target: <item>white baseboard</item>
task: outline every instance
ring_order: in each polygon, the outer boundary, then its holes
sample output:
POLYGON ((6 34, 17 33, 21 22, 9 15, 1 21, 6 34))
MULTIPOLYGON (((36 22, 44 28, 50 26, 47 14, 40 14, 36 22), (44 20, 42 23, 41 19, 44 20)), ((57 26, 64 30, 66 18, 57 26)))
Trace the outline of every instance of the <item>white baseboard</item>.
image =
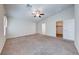
POLYGON ((76 48, 79 54, 79 47, 77 43, 74 43, 76 48))
POLYGON ((26 34, 17 36, 7 37, 7 39, 14 38, 25 36, 37 34, 38 33, 29 33, 31 34, 26 34))
POLYGON ((0 38, 1 39, 0 46, 0 55, 2 51, 6 41, 6 40, 5 36, 4 38, 0 38))

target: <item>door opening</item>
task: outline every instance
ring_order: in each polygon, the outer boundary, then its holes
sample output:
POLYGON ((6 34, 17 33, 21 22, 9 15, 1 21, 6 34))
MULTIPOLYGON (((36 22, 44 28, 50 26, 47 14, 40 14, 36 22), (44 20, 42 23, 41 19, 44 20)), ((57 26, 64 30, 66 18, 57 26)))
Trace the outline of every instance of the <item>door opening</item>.
POLYGON ((59 38, 63 38, 63 21, 56 21, 56 37, 59 38))
POLYGON ((6 36, 7 24, 7 18, 8 17, 4 16, 4 36, 6 36))
POLYGON ((46 30, 46 23, 43 23, 42 26, 42 34, 45 34, 46 30))

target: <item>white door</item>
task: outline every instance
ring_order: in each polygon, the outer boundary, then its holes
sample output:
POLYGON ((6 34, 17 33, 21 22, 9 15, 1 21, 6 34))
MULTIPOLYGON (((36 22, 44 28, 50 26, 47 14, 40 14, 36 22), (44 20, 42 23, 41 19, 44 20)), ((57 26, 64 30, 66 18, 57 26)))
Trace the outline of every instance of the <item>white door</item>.
POLYGON ((46 23, 42 23, 42 34, 45 34, 46 30, 46 23))

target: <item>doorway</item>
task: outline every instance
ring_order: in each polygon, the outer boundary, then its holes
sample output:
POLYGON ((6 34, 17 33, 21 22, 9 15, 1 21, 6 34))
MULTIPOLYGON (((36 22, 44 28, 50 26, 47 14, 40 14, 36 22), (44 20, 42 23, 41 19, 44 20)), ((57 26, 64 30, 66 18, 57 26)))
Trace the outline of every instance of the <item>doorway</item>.
POLYGON ((42 34, 45 34, 46 30, 46 23, 42 23, 42 34))
POLYGON ((63 21, 56 21, 56 37, 59 38, 63 38, 63 21))
POLYGON ((6 36, 7 24, 7 18, 8 17, 4 16, 4 36, 6 36))

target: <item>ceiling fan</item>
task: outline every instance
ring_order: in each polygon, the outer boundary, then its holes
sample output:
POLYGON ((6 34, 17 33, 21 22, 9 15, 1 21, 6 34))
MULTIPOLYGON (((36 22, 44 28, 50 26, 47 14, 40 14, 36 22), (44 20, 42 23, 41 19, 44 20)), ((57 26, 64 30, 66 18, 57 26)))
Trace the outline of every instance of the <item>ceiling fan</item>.
MULTIPOLYGON (((41 19, 41 15, 45 15, 43 14, 39 14, 38 18, 39 16, 41 19)), ((34 17, 37 17, 37 15, 34 15, 34 17)))
POLYGON ((35 16, 33 17, 40 17, 40 19, 42 15, 45 15, 41 10, 37 9, 31 13, 35 16))
MULTIPOLYGON (((45 15, 42 10, 38 9, 34 9, 32 13, 32 15, 35 17, 39 17, 40 19, 42 15, 45 15)), ((32 7, 30 8, 34 7, 30 4, 27 4, 27 7, 32 7)))

